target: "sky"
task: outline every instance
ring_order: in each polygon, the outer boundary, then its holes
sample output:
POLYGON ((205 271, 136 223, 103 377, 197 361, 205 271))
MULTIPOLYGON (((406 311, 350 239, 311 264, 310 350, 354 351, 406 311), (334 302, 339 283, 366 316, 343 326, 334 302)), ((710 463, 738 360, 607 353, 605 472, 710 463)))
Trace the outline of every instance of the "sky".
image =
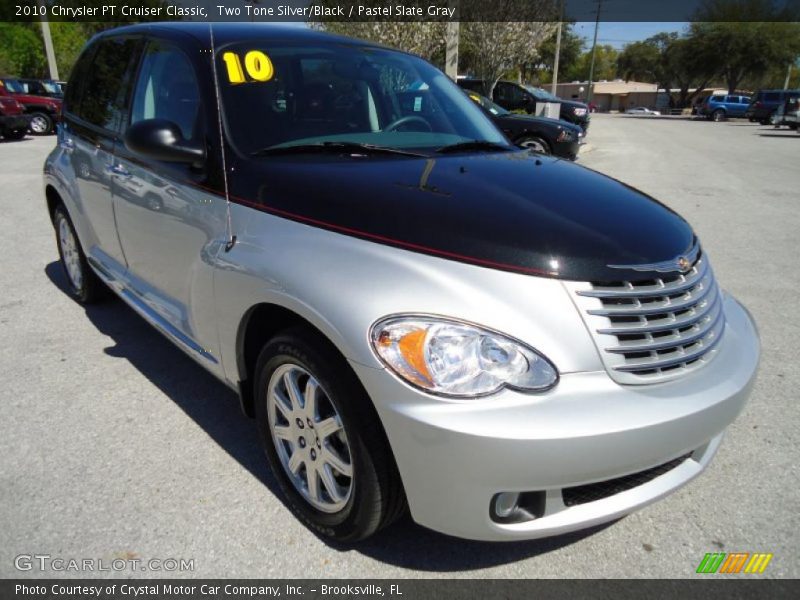
MULTIPOLYGON (((607 44, 619 49, 628 43, 645 39, 660 32, 681 32, 688 26, 687 22, 601 22, 599 23, 598 38, 598 44, 607 44)), ((590 48, 593 40, 595 22, 577 22, 574 27, 574 31, 586 40, 585 48, 590 48)))

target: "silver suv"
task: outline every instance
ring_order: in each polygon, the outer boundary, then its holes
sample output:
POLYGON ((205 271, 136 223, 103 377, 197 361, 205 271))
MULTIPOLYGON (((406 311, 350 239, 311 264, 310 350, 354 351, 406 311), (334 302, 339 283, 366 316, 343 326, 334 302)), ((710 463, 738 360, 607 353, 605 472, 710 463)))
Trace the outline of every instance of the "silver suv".
POLYGON ((757 332, 747 311, 717 285, 708 257, 687 222, 662 204, 614 180, 570 163, 514 147, 468 97, 439 71, 416 56, 299 28, 184 23, 132 26, 100 34, 82 53, 68 87, 57 146, 44 163, 44 189, 70 291, 79 302, 94 302, 108 287, 198 363, 239 393, 245 414, 255 417, 268 460, 296 516, 323 536, 352 541, 367 537, 408 510, 421 525, 468 539, 507 540, 558 534, 618 518, 677 489, 705 469, 748 396, 760 359, 757 332))

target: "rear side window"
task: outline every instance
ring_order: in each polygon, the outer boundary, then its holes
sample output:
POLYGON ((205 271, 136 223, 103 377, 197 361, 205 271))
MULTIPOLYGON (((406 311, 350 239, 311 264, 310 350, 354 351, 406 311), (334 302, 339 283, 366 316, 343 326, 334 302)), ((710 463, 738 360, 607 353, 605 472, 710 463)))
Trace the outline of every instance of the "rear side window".
POLYGON ((185 139, 192 140, 198 135, 198 120, 200 104, 199 87, 193 67, 185 53, 176 47, 159 41, 150 44, 146 49, 133 98, 131 117, 131 123, 154 118, 166 119, 178 125, 185 139))
POLYGON ((764 96, 764 101, 769 102, 775 102, 780 100, 780 94, 778 93, 773 92, 771 93, 765 93, 764 96))
POLYGON ((116 132, 121 130, 124 117, 125 104, 130 91, 130 72, 136 58, 139 41, 132 38, 112 38, 99 41, 81 90, 81 97, 75 112, 82 120, 101 128, 116 132))

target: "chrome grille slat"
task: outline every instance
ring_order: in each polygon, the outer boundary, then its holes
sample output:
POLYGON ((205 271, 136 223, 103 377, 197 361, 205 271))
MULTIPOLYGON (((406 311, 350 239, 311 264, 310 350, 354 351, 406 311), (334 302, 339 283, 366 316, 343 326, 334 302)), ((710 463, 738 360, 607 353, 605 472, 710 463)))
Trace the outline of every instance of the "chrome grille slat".
POLYGON ((692 295, 692 290, 685 292, 686 296, 679 301, 667 300, 657 303, 647 303, 648 308, 642 308, 641 304, 638 306, 624 305, 612 308, 590 310, 589 314, 600 316, 644 316, 669 312, 674 312, 695 305, 716 288, 712 279, 706 279, 697 284, 703 286, 699 296, 692 295), (704 282, 708 282, 708 285, 703 285, 704 282))
POLYGON ((704 278, 708 271, 708 261, 699 261, 694 269, 685 276, 680 276, 673 282, 664 283, 660 278, 661 284, 656 286, 640 286, 628 283, 628 287, 620 288, 606 287, 599 285, 595 285, 592 290, 587 290, 576 292, 582 296, 600 298, 620 298, 643 297, 667 295, 685 291, 696 285, 698 281, 704 278))
POLYGON ((678 317, 673 317, 666 319, 660 319, 656 321, 648 321, 626 324, 619 324, 614 327, 600 328, 595 331, 600 334, 616 335, 633 334, 658 333, 663 331, 685 327, 693 325, 700 320, 719 307, 719 295, 717 295, 710 301, 706 301, 699 312, 697 310, 698 307, 694 307, 694 312, 678 317))
POLYGON ((715 329, 705 334, 709 338, 708 343, 703 344, 697 349, 687 353, 679 353, 679 356, 656 361, 650 361, 642 360, 614 368, 622 372, 634 372, 642 370, 648 370, 661 369, 694 361, 708 353, 720 341, 722 330, 724 324, 720 318, 715 329))
POLYGON ((628 281, 593 283, 569 282, 564 285, 574 292, 575 302, 600 352, 601 357, 611 377, 620 383, 640 384, 667 381, 684 375, 701 367, 715 356, 725 329, 725 317, 722 297, 707 257, 698 251, 697 259, 685 275, 661 272, 647 281, 628 281))
POLYGON ((647 343, 633 344, 623 344, 619 346, 606 348, 606 352, 619 353, 631 353, 653 351, 691 344, 703 339, 722 317, 721 311, 719 311, 715 318, 701 325, 699 330, 694 332, 690 335, 684 335, 680 332, 674 337, 665 338, 657 342, 648 341, 647 343))

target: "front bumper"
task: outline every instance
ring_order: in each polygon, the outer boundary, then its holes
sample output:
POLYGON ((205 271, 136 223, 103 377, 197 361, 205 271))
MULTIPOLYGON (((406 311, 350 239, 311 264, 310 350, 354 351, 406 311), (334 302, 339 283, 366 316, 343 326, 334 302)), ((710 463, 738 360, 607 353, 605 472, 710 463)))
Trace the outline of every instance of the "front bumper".
POLYGON ((725 429, 740 412, 754 382, 759 358, 758 334, 748 314, 733 298, 724 297, 727 324, 720 352, 707 366, 681 379, 657 385, 623 386, 613 382, 605 372, 563 373, 559 384, 547 393, 531 395, 508 391, 486 398, 464 401, 444 401, 409 388, 387 371, 351 363, 377 407, 402 476, 413 519, 426 527, 460 537, 484 540, 512 540, 556 535, 613 520, 668 494, 698 475, 712 459, 725 429), (566 507, 563 501, 562 489, 610 480, 649 469, 690 453, 692 457, 648 482, 599 500, 566 507), (490 509, 493 497, 500 492, 538 492, 547 497, 542 516, 525 522, 503 523, 492 519, 490 509))
POLYGON ((21 114, 20 115, 4 116, 0 116, 0 131, 6 132, 11 131, 16 131, 26 129, 28 128, 30 120, 30 115, 21 114))
POLYGON ((565 158, 571 160, 575 160, 577 157, 580 149, 582 138, 571 141, 555 142, 553 149, 553 155, 561 158, 565 158))

